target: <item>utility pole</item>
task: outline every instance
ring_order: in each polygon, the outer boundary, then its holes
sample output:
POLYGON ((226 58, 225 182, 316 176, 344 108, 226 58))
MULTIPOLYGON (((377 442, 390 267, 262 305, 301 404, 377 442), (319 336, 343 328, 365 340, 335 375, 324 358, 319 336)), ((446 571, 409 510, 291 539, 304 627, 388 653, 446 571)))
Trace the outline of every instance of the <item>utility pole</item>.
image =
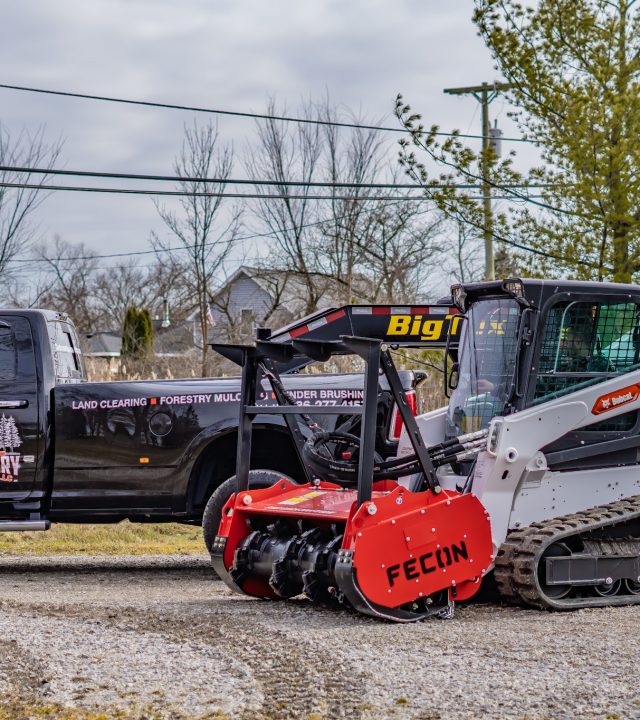
POLYGON ((483 234, 485 249, 485 280, 495 280, 495 267, 493 245, 493 220, 491 202, 491 190, 489 182, 490 149, 491 145, 491 131, 489 117, 489 104, 493 101, 500 91, 508 90, 513 86, 509 83, 488 83, 484 82, 478 86, 444 89, 445 94, 458 95, 472 94, 480 104, 482 109, 482 188, 484 221, 483 226, 483 234))

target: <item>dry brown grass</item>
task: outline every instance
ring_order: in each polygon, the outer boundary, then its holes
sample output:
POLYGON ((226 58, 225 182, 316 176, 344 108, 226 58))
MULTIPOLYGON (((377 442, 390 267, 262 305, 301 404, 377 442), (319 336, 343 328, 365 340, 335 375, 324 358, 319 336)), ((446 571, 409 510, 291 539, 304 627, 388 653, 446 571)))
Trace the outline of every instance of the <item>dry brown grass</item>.
POLYGON ((175 554, 196 554, 206 552, 200 527, 173 523, 143 524, 135 524, 125 521, 116 524, 106 525, 83 524, 79 525, 54 524, 48 532, 30 532, 0 533, 0 554, 9 555, 110 555, 127 554, 132 555, 175 554))
MULTIPOLYGON (((152 355, 144 359, 116 358, 102 358, 86 357, 86 365, 88 378, 92 382, 138 380, 151 380, 189 378, 201 378, 201 366, 199 357, 194 354, 177 357, 167 357, 152 355)), ((212 376, 219 374, 223 369, 221 362, 210 362, 210 369, 212 376)))
MULTIPOLYGON (((89 710, 66 707, 55 704, 42 705, 38 704, 31 704, 22 700, 10 701, 0 699, 0 720, 140 720, 160 720, 167 717, 166 713, 150 708, 143 708, 128 710, 117 709, 95 710, 89 710)), ((230 720, 229 715, 222 712, 215 712, 211 714, 207 714, 206 717, 175 714, 171 716, 183 720, 230 720)))
MULTIPOLYGON (((63 707, 56 705, 30 705, 23 702, 7 704, 3 708, 0 704, 0 720, 39 720, 47 718, 55 720, 141 720, 142 716, 138 713, 132 714, 117 710, 104 712, 100 711, 88 711, 63 707)), ((144 717, 148 720, 158 718, 159 716, 145 713, 144 717)))

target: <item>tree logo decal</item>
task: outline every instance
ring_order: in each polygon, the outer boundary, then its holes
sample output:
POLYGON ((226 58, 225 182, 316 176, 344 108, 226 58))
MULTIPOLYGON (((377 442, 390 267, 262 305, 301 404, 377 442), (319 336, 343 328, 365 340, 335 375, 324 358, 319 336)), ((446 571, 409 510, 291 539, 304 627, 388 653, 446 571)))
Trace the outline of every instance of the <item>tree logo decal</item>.
POLYGON ((0 482, 17 482, 20 468, 20 461, 21 455, 18 448, 23 444, 14 417, 7 417, 3 413, 0 419, 0 446, 2 449, 0 452, 0 482))

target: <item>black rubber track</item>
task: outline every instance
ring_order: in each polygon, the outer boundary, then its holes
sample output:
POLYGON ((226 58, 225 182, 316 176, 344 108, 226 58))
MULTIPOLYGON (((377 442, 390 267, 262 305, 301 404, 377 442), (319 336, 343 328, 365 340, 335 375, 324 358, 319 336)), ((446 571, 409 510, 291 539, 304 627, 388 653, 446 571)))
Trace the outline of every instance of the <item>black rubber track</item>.
POLYGON ((617 595, 605 597, 550 598, 544 594, 538 579, 538 566, 546 549, 554 543, 573 537, 631 522, 640 518, 640 494, 616 502, 568 515, 533 524, 525 528, 510 533, 498 552, 495 564, 494 576, 501 597, 508 602, 542 609, 565 610, 616 605, 640 604, 640 595, 617 595))

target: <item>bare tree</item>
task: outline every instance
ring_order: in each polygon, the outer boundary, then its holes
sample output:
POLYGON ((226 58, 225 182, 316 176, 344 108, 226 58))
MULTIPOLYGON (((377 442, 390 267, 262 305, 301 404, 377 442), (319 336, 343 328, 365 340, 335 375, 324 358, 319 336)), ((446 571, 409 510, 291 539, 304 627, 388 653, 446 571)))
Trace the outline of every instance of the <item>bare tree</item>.
MULTIPOLYGON (((414 298, 428 270, 435 268, 438 223, 435 209, 425 218, 425 200, 397 200, 398 190, 366 187, 373 184, 398 182, 399 171, 389 164, 386 154, 388 149, 379 133, 362 127, 346 130, 337 124, 343 119, 325 98, 319 105, 307 104, 302 111, 302 119, 323 120, 323 125, 301 123, 285 124, 274 119, 258 122, 259 146, 246 161, 247 171, 251 178, 274 180, 275 188, 256 184, 256 191, 262 196, 257 207, 257 215, 262 224, 273 233, 277 251, 264 259, 264 269, 280 269, 287 274, 286 298, 301 296, 301 312, 312 313, 321 304, 401 300, 414 298), (310 196, 327 194, 327 200, 315 201, 310 196), (328 183, 328 190, 307 183, 328 183)), ((280 115, 272 99, 266 112, 271 116, 280 115)), ((359 119, 350 117, 357 125, 359 119)))
MULTIPOLYGON (((258 143, 245 163, 248 175, 254 179, 267 179, 275 182, 272 186, 256 185, 255 192, 263 196, 257 203, 256 213, 260 221, 273 235, 277 251, 268 260, 268 267, 279 269, 299 278, 304 287, 304 314, 314 312, 323 293, 325 281, 318 271, 317 260, 318 245, 315 241, 317 230, 315 201, 308 199, 318 190, 307 185, 293 186, 287 183, 299 181, 303 183, 313 182, 319 173, 322 148, 322 136, 318 125, 303 123, 284 123, 271 119, 258 121, 258 143)), ((305 120, 313 118, 315 110, 312 104, 306 103, 301 114, 305 120)), ((275 100, 270 98, 267 108, 267 115, 277 115, 275 100)))
POLYGON ((429 299, 433 278, 437 274, 442 258, 441 217, 420 200, 414 201, 409 199, 405 201, 378 201, 375 207, 369 209, 360 224, 356 238, 357 245, 365 250, 359 270, 363 278, 369 278, 369 301, 380 303, 409 303, 429 299))
POLYGON ((152 264, 139 266, 133 260, 127 264, 102 267, 95 252, 82 243, 76 244, 67 242, 55 235, 52 243, 36 246, 26 271, 13 273, 3 287, 3 301, 19 307, 43 306, 68 314, 80 330, 113 329, 120 332, 128 306, 146 307, 158 314, 162 313, 163 300, 167 299, 174 319, 183 319, 194 307, 193 293, 185 279, 187 269, 175 259, 154 257, 152 264))
POLYGON ((43 305, 42 298, 46 297, 54 286, 56 281, 47 268, 31 260, 19 268, 5 275, 3 284, 0 293, 0 301, 4 306, 22 308, 35 308, 43 305))
POLYGON ((80 331, 88 331, 93 329, 98 315, 95 304, 92 283, 92 275, 99 265, 94 253, 83 244, 70 244, 56 235, 51 246, 41 245, 36 249, 35 256, 38 260, 42 261, 52 280, 50 287, 39 297, 39 304, 68 314, 80 331))
MULTIPOLYGON (((369 199, 373 190, 360 187, 336 187, 327 212, 324 208, 323 215, 329 217, 321 224, 322 241, 322 251, 318 256, 324 261, 326 273, 337 281, 340 301, 350 303, 355 301, 354 275, 358 267, 367 262, 369 254, 358 238, 362 231, 361 224, 368 224, 372 213, 378 209, 377 201, 369 199)), ((358 128, 350 131, 345 141, 343 131, 336 125, 324 125, 323 129, 326 170, 324 176, 325 181, 338 185, 346 183, 364 185, 374 183, 381 170, 383 143, 381 134, 373 130, 358 128)), ((326 98, 320 109, 320 117, 329 123, 340 120, 326 98)))
POLYGON ((196 305, 192 288, 187 280, 188 270, 176 257, 164 256, 155 258, 152 264, 142 267, 133 262, 122 265, 112 266, 97 273, 93 283, 93 291, 97 306, 100 310, 103 324, 107 327, 117 329, 122 327, 127 307, 134 306, 140 308, 148 307, 156 316, 162 313, 163 300, 167 299, 173 320, 183 319, 196 305))
MULTIPOLYGON (((0 275, 6 275, 10 261, 20 252, 24 252, 29 249, 35 238, 36 228, 32 221, 32 214, 48 195, 40 188, 11 187, 11 185, 43 185, 48 177, 46 173, 38 175, 37 181, 30 173, 2 169, 0 173, 0 275)), ((59 141, 50 145, 45 142, 43 127, 32 134, 23 129, 14 139, 6 128, 0 126, 0 165, 7 167, 36 168, 47 170, 53 169, 61 151, 62 143, 59 141)))
MULTIPOLYGON (((213 278, 222 270, 225 261, 236 243, 241 222, 241 211, 235 208, 225 215, 222 195, 233 166, 233 149, 230 145, 219 146, 217 125, 210 123, 202 127, 195 124, 190 128, 185 128, 185 137, 181 153, 174 165, 175 174, 184 179, 178 183, 178 188, 188 194, 179 201, 179 209, 175 211, 156 203, 157 211, 174 238, 178 239, 188 260, 185 264, 190 282, 193 287, 198 310, 201 338, 201 370, 204 377, 208 374, 208 327, 210 290, 213 278), (203 183, 193 179, 211 178, 211 182, 203 183)), ((154 233, 151 242, 157 249, 175 257, 171 243, 154 233)))
POLYGON ((470 226, 460 221, 452 220, 449 224, 451 231, 451 238, 447 244, 447 249, 451 251, 451 255, 455 258, 455 262, 451 270, 451 274, 457 281, 462 283, 480 280, 484 273, 481 242, 477 229, 470 226))
POLYGON ((121 330, 127 308, 133 306, 137 308, 150 307, 153 300, 156 296, 156 290, 153 284, 148 282, 148 274, 145 268, 140 268, 134 261, 124 264, 102 269, 94 276, 93 291, 101 313, 101 323, 104 329, 121 330))

